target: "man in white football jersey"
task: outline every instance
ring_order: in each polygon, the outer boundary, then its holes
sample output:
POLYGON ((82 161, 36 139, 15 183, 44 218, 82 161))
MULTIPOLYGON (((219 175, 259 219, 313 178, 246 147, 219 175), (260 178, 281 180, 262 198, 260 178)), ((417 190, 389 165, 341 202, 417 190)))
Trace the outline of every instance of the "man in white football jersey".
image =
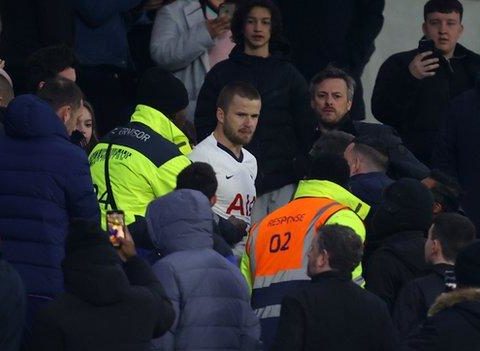
POLYGON ((216 214, 238 224, 238 219, 249 225, 251 213, 256 197, 255 180, 257 173, 257 163, 255 157, 243 147, 250 142, 257 125, 261 107, 261 99, 259 93, 251 84, 243 82, 232 82, 223 88, 217 100, 217 108, 216 113, 217 125, 213 133, 197 145, 189 157, 193 161, 199 161, 209 163, 215 171, 218 182, 217 200, 212 209, 216 214))

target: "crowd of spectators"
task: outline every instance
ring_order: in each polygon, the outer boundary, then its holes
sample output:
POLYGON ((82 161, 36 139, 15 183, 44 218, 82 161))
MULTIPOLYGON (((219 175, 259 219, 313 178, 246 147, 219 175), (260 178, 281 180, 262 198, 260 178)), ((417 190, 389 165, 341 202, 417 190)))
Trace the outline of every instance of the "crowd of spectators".
POLYGON ((303 1, 263 0, 124 0, 120 1, 2 0, 0 10, 0 351, 186 350, 339 350, 458 351, 480 349, 480 244, 475 235, 480 225, 478 133, 480 129, 480 56, 458 43, 463 31, 463 7, 459 0, 427 0, 418 48, 392 55, 380 67, 372 96, 364 97, 360 77, 375 48, 373 44, 383 25, 384 0, 303 1), (382 123, 366 123, 364 98, 371 98, 373 116, 382 123))

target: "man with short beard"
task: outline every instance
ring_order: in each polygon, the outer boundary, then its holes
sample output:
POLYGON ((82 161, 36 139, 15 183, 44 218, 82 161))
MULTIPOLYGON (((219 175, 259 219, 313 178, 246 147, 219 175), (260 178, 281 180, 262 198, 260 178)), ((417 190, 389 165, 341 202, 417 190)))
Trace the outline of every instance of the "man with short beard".
POLYGON ((244 231, 247 224, 250 224, 251 211, 256 199, 255 179, 257 174, 257 162, 255 156, 242 147, 249 143, 252 138, 256 128, 261 107, 261 101, 259 93, 251 84, 243 82, 232 82, 225 86, 218 97, 216 114, 217 120, 217 125, 213 133, 197 145, 189 157, 193 161, 199 161, 209 163, 215 171, 218 183, 218 188, 216 194, 216 202, 212 210, 219 216, 237 223, 239 225, 244 224, 244 231))

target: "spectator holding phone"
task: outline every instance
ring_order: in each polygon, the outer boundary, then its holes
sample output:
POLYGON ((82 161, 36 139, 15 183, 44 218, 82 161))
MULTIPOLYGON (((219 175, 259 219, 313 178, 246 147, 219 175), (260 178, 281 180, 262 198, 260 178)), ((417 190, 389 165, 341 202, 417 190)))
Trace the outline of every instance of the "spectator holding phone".
POLYGON ((99 350, 106 351, 110 350, 139 351, 147 349, 150 339, 164 334, 174 321, 175 316, 172 306, 165 293, 161 284, 155 277, 149 265, 137 256, 135 246, 127 227, 124 227, 125 237, 116 237, 120 244, 116 251, 110 243, 108 237, 98 226, 87 221, 73 221, 66 242, 66 255, 62 265, 65 282, 65 292, 39 313, 34 329, 33 343, 34 349, 39 351, 88 350, 92 351, 99 350))
POLYGON ((380 68, 376 81, 372 98, 372 112, 376 119, 397 129, 407 148, 424 163, 430 166, 433 146, 443 115, 451 99, 474 86, 475 76, 480 69, 480 56, 476 54, 457 43, 463 32, 462 18, 463 12, 463 5, 457 0, 429 0, 424 7, 424 22, 422 26, 425 41, 420 42, 419 49, 398 53, 387 59, 380 68))
POLYGON ((187 111, 187 118, 192 122, 198 95, 206 74, 216 63, 227 58, 234 45, 231 40, 230 23, 235 9, 235 5, 232 0, 178 0, 161 8, 157 13, 152 32, 150 48, 152 59, 160 66, 170 71, 185 84, 189 95, 189 105, 187 111))

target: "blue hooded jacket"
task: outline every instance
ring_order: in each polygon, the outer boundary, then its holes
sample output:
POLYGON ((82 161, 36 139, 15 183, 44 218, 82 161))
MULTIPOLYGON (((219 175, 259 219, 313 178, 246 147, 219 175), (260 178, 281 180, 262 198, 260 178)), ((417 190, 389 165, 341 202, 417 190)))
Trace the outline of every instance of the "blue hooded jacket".
POLYGON ((99 220, 99 210, 93 187, 86 155, 82 149, 70 142, 66 128, 48 103, 33 95, 20 95, 9 104, 4 121, 6 135, 0 137, 0 236, 5 259, 13 265, 23 279, 28 294, 52 297, 57 293, 63 291, 63 281, 61 267, 61 262, 64 256, 64 243, 70 218, 81 218, 99 220))
POLYGON ((154 201, 148 207, 146 216, 149 233, 155 246, 162 257, 153 267, 154 272, 164 287, 167 295, 174 307, 176 314, 176 319, 170 330, 162 337, 153 341, 153 350, 255 350, 260 336, 259 322, 251 308, 247 284, 237 268, 214 250, 212 236, 213 229, 212 212, 207 197, 196 190, 183 189, 177 190, 154 201))

